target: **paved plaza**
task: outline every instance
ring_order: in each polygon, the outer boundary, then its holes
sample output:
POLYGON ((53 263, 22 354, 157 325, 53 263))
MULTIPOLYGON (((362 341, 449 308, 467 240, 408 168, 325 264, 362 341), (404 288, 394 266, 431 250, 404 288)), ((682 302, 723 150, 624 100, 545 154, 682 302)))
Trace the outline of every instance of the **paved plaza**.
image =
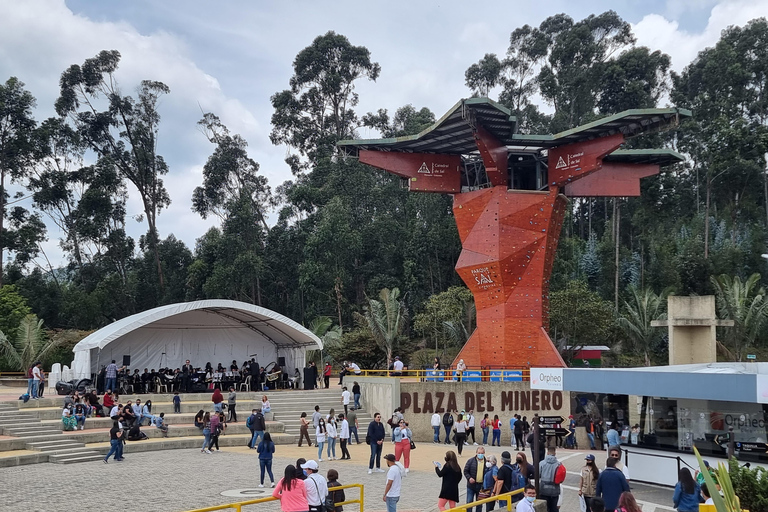
MULTIPOLYGON (((131 453, 129 444, 126 451, 126 460, 118 463, 111 460, 108 466, 100 462, 65 465, 47 463, 0 469, 0 511, 51 512, 72 509, 82 512, 101 511, 123 503, 127 509, 154 510, 174 512, 244 500, 222 496, 223 491, 250 488, 253 499, 270 493, 268 478, 265 489, 258 489, 259 468, 256 453, 244 447, 228 448, 208 456, 195 449, 131 453)), ((435 511, 440 482, 433 471, 432 460, 442 461, 447 446, 420 443, 412 454, 411 471, 404 480, 402 497, 398 509, 402 511, 424 510, 435 511)), ((367 474, 369 447, 363 444, 351 446, 352 461, 323 461, 320 466, 323 476, 331 468, 338 469, 342 484, 361 483, 365 485, 365 511, 384 511, 385 507, 382 500, 385 478, 383 473, 367 474)), ((561 450, 558 455, 569 471, 564 487, 563 512, 579 512, 577 492, 578 472, 586 452, 574 450, 561 450)), ((633 490, 644 511, 671 510, 672 490, 632 483, 633 490)), ((277 480, 286 465, 301 457, 309 459, 318 457, 316 448, 289 446, 278 446, 273 468, 277 480)), ((269 503, 251 507, 251 510, 279 511, 279 503, 269 503)), ((474 451, 475 446, 467 446, 460 461, 461 465, 474 451)), ((489 447, 487 452, 499 455, 505 448, 489 447)), ((356 505, 348 505, 344 510, 351 512, 358 510, 356 505)), ((349 498, 357 497, 357 490, 347 490, 349 498)), ((385 453, 392 450, 392 445, 385 445, 385 453)), ((594 452, 600 461, 604 453, 594 452)), ((462 497, 466 489, 461 485, 462 497)))

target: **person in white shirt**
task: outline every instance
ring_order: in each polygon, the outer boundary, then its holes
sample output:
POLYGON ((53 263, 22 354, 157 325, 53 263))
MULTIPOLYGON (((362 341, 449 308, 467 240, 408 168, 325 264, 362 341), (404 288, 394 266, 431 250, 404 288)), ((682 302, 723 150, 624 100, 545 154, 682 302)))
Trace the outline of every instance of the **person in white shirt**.
POLYGON ((318 463, 312 459, 301 465, 306 476, 305 485, 307 500, 310 512, 320 512, 324 507, 324 503, 328 493, 327 482, 323 476, 318 473, 319 469, 318 463))
POLYGON ((355 375, 359 375, 361 374, 361 370, 359 366, 355 363, 354 362, 350 362, 348 365, 349 368, 353 371, 355 375))
POLYGON ((395 360, 393 364, 393 375, 396 376, 401 376, 404 368, 404 363, 400 360, 399 356, 395 356, 395 360))
POLYGON ((348 407, 350 403, 351 394, 348 390, 346 386, 343 388, 341 400, 344 407, 344 414, 347 415, 348 413, 348 407))
POLYGON ((121 408, 122 407, 118 404, 117 404, 115 405, 114 405, 109 414, 110 418, 116 417, 118 414, 121 408))
POLYGON ((399 468, 396 464, 396 457, 392 454, 387 454, 384 458, 389 468, 387 475, 387 482, 384 493, 383 500, 386 504, 387 508, 387 512, 396 512, 397 504, 400 498, 401 492, 401 486, 402 476, 399 468))
POLYGON ((327 456, 330 461, 336 459, 336 443, 338 436, 338 432, 336 426, 336 420, 335 416, 331 417, 326 425, 327 433, 327 456))
POLYGON ((524 497, 516 506, 516 512, 535 512, 534 503, 536 499, 536 490, 534 486, 529 484, 524 487, 524 497))
POLYGON ((341 422, 340 431, 339 435, 342 454, 340 460, 351 460, 350 454, 347 448, 347 444, 349 440, 350 436, 350 432, 349 425, 348 421, 345 416, 340 414, 339 419, 341 422))
POLYGON ((41 366, 42 362, 37 361, 32 369, 33 380, 32 395, 32 400, 37 400, 38 398, 39 387, 42 380, 41 366))
POLYGON ((433 429, 434 433, 433 444, 439 444, 440 442, 439 436, 440 432, 441 424, 441 417, 439 413, 434 413, 431 418, 431 425, 433 429))
POLYGON ((467 423, 467 441, 471 435, 472 441, 475 446, 479 446, 475 438, 475 418, 471 409, 468 414, 467 423))

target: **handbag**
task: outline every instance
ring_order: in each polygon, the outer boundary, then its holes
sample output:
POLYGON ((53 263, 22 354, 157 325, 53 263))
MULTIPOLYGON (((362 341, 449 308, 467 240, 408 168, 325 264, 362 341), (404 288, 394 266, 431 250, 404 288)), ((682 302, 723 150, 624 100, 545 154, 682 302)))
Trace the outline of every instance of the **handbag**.
POLYGON ((477 497, 479 498, 477 499, 483 499, 490 498, 492 494, 493 489, 481 489, 478 493, 477 497))
POLYGON ((411 438, 410 443, 410 449, 412 450, 416 449, 416 445, 414 441, 411 438))

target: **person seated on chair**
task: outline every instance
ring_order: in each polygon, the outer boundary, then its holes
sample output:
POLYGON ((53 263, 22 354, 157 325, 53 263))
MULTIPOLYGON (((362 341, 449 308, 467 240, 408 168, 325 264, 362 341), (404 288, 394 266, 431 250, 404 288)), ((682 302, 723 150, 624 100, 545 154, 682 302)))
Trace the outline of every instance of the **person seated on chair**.
POLYGON ((238 364, 237 366, 236 360, 233 360, 229 368, 229 369, 231 372, 235 372, 239 371, 238 364))
POLYGON ((260 386, 261 387, 257 388, 263 390, 266 384, 267 378, 267 373, 264 367, 260 367, 259 378, 259 382, 260 386))
POLYGON ((301 373, 298 368, 295 368, 294 376, 290 378, 291 385, 293 389, 300 389, 301 387, 301 382, 302 378, 301 373))
POLYGON ((96 416, 102 417, 104 414, 103 408, 101 404, 99 404, 99 399, 96 390, 92 390, 87 396, 89 405, 94 412, 96 416))
POLYGON ((141 386, 145 393, 150 393, 153 380, 152 381, 152 376, 149 372, 148 368, 145 368, 141 376, 141 386))
POLYGON ((134 372, 131 377, 131 384, 133 385, 133 389, 135 393, 143 393, 143 388, 142 384, 141 375, 138 368, 133 371, 134 372))
POLYGON ((164 437, 167 437, 169 428, 165 422, 164 417, 164 412, 162 412, 157 416, 153 416, 153 422, 157 429, 158 429, 163 433, 164 437))

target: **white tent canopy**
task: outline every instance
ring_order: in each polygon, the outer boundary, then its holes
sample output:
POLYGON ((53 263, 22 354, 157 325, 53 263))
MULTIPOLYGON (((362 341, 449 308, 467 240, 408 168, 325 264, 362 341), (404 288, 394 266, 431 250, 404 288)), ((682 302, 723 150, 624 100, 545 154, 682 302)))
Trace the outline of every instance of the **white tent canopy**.
POLYGON ((73 348, 74 358, 72 369, 77 378, 87 378, 114 359, 120 365, 124 356, 130 356, 131 369, 181 367, 188 358, 195 367, 203 367, 209 361, 215 368, 218 362, 227 367, 235 359, 239 364, 253 357, 263 366, 278 361, 278 357, 286 357, 284 369, 301 368, 305 363, 305 351, 323 348, 322 341, 303 326, 273 311, 243 302, 227 300, 204 300, 163 306, 127 317, 102 328, 83 339, 73 348))

